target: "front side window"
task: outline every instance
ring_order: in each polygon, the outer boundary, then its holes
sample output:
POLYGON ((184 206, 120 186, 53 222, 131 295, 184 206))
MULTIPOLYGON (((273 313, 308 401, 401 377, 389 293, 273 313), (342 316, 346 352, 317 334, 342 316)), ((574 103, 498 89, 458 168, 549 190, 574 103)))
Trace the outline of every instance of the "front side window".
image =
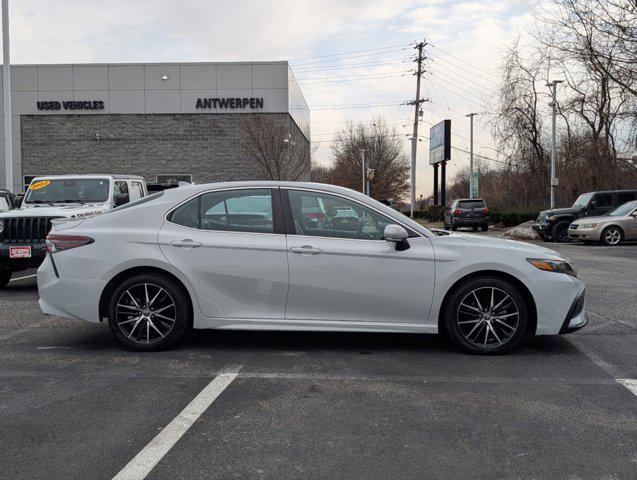
POLYGON ((383 240, 385 226, 396 222, 362 205, 337 196, 313 192, 291 190, 288 192, 295 234, 302 235, 373 240, 383 240))
POLYGON ((274 233, 272 198, 270 189, 251 189, 249 190, 236 190, 205 193, 185 203, 173 211, 169 218, 171 222, 191 228, 205 230, 262 233, 274 233))
POLYGON ((70 203, 97 203, 106 202, 109 197, 109 179, 97 179, 71 178, 69 179, 44 179, 32 182, 29 186, 24 200, 26 204, 47 204, 70 203))
POLYGON ((594 200, 596 203, 595 207, 598 208, 603 208, 612 207, 613 205, 613 194, 609 193, 601 193, 596 195, 595 194, 594 200))

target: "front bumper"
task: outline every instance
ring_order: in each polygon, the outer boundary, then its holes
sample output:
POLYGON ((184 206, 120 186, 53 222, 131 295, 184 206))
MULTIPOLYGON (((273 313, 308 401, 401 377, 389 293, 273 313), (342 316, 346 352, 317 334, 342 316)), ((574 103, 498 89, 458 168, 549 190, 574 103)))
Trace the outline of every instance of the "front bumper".
POLYGON ((585 309, 585 291, 583 291, 573 302, 559 332, 561 334, 571 333, 578 330, 587 325, 588 321, 585 309))
POLYGON ((20 243, 4 242, 0 244, 0 269, 2 270, 17 271, 32 268, 38 268, 42 263, 46 255, 46 243, 20 243), (31 258, 10 258, 10 251, 11 247, 31 247, 31 258))
POLYGON ((568 233, 572 240, 600 241, 601 235, 601 231, 596 228, 592 229, 584 229, 578 226, 578 228, 574 229, 569 226, 568 233))
POLYGON ((539 234, 539 236, 543 238, 550 237, 551 233, 551 225, 547 223, 536 223, 532 225, 532 229, 537 233, 539 234))

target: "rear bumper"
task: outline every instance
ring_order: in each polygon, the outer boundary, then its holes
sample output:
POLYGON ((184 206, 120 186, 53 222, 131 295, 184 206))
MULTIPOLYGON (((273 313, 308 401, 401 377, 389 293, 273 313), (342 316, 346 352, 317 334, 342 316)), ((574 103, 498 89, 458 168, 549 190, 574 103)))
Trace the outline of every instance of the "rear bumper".
POLYGON ((488 217, 461 218, 455 218, 455 217, 451 219, 452 225, 460 227, 467 226, 477 226, 486 225, 488 222, 488 217))
POLYGON ((42 263, 46 255, 46 247, 45 243, 0 243, 0 270, 16 271, 31 268, 38 268, 42 263), (10 251, 11 247, 31 247, 31 258, 10 258, 10 251))
POLYGON ((39 303, 42 313, 71 318, 78 318, 96 323, 100 321, 99 314, 99 298, 107 282, 101 279, 97 279, 66 276, 56 272, 50 257, 46 257, 44 261, 38 270, 37 275, 38 292, 40 296, 39 303))

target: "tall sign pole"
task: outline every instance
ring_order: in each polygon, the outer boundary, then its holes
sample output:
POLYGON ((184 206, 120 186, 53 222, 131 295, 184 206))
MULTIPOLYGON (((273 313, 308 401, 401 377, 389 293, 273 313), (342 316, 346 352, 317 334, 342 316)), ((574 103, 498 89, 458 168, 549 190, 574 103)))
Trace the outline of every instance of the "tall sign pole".
POLYGON ((474 157, 473 153, 474 143, 474 139, 473 118, 477 113, 470 113, 465 116, 470 118, 470 169, 469 180, 470 178, 469 185, 469 198, 473 200, 473 195, 474 189, 473 189, 474 157))
POLYGON ((414 120, 411 150, 411 200, 410 217, 413 218, 416 205, 416 164, 418 137, 419 112, 422 101, 420 99, 420 83, 423 72, 422 66, 423 60, 423 50, 426 44, 424 41, 417 44, 415 48, 418 50, 416 78, 416 95, 414 103, 414 120))
POLYGON ((12 116, 11 93, 10 57, 9 24, 9 19, 8 0, 2 0, 2 22, 3 44, 3 86, 4 108, 4 151, 5 163, 6 187, 9 191, 13 191, 13 169, 12 146, 12 116))
POLYGON ((551 158, 551 167, 550 190, 550 208, 554 210, 556 202, 556 189, 558 184, 558 180, 556 176, 556 128, 557 106, 557 84, 562 83, 560 80, 554 80, 545 85, 551 89, 552 101, 550 105, 552 108, 552 135, 551 158))
POLYGON ((361 162, 362 168, 362 193, 365 194, 366 192, 366 172, 365 153, 365 149, 360 149, 361 162))

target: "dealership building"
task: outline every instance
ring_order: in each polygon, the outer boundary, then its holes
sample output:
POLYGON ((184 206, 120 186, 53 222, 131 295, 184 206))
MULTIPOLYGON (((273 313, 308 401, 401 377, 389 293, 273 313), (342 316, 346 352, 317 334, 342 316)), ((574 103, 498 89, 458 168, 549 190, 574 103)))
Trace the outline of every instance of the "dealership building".
MULTIPOLYGON (((285 127, 285 146, 293 145, 295 149, 310 149, 309 108, 287 62, 280 62, 38 65, 17 65, 11 67, 13 175, 14 191, 22 191, 34 176, 61 174, 106 173, 142 175, 148 181, 192 180, 197 183, 268 178, 265 172, 246 151, 244 130, 248 116, 267 116, 272 124, 285 127)), ((0 176, 5 179, 4 129, 2 125, 0 176)), ((309 178, 309 163, 302 179, 309 178)))

